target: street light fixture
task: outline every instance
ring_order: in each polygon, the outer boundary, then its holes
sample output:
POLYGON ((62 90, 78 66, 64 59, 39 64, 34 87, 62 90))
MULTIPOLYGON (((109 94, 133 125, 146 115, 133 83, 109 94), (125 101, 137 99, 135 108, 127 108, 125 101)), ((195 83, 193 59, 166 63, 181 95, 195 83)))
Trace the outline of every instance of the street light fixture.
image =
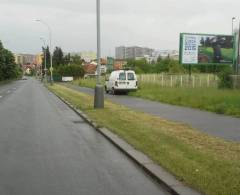
POLYGON ((104 88, 101 84, 100 80, 101 70, 101 39, 100 22, 100 0, 96 0, 96 4, 97 20, 97 80, 96 78, 97 82, 95 89, 94 102, 94 108, 104 108, 104 88))
POLYGON ((46 26, 48 30, 49 36, 49 43, 50 57, 50 75, 51 73, 50 80, 52 85, 53 83, 53 74, 52 59, 52 34, 50 26, 45 21, 38 19, 34 20, 37 22, 39 22, 46 26))
POLYGON ((47 81, 47 73, 46 60, 46 51, 47 53, 46 48, 47 50, 46 45, 46 41, 43 37, 39 37, 41 38, 39 39, 43 41, 44 49, 44 70, 45 76, 44 74, 45 82, 47 81))

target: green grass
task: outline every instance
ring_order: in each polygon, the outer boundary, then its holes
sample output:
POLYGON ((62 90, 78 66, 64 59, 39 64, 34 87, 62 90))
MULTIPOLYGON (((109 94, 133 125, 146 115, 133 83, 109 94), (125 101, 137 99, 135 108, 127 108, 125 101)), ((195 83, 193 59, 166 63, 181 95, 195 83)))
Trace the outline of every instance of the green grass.
MULTIPOLYGON (((87 78, 89 79, 82 79, 74 80, 73 83, 74 84, 84 87, 93 88, 95 88, 96 84, 96 78, 90 78, 92 79, 87 78)), ((104 80, 105 79, 101 78, 101 83, 104 84, 104 80)))
MULTIPOLYGON (((230 115, 233 116, 240 117, 240 90, 234 90, 211 88, 179 88, 162 87, 158 84, 143 82, 141 82, 139 90, 135 92, 129 93, 129 95, 142 98, 160 102, 188 107, 190 107, 213 112, 220 114, 230 115)), ((96 83, 95 79, 86 79, 84 80, 80 80, 74 81, 74 85, 75 84, 86 87, 93 88, 95 87, 96 83)))
POLYGON ((131 144, 137 149, 142 151, 157 163, 175 175, 180 180, 206 194, 213 195, 236 195, 240 194, 240 144, 228 142, 216 138, 210 137, 193 129, 186 125, 176 123, 164 120, 158 117, 132 110, 120 105, 114 104, 108 101, 105 102, 105 108, 97 110, 93 109, 93 97, 70 89, 60 85, 53 85, 48 88, 53 91, 70 102, 78 108, 87 113, 89 117, 100 125, 108 128, 131 144))
MULTIPOLYGON (((5 81, 0 81, 0 85, 4 85, 12 82, 12 81, 16 81, 14 80, 3 80, 5 81)), ((17 79, 16 78, 16 80, 17 80, 17 79)))
POLYGON ((139 90, 136 92, 130 93, 130 95, 143 98, 175 105, 179 105, 183 106, 196 108, 213 112, 221 114, 231 115, 235 116, 240 117, 240 90, 233 90, 210 88, 163 88, 158 85, 154 84, 147 84, 142 83, 139 90))

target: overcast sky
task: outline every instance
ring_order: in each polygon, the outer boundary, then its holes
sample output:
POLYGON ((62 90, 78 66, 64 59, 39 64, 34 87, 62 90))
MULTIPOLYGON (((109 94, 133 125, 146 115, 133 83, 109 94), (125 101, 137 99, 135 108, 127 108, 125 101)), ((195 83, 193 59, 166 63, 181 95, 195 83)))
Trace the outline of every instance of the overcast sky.
MULTIPOLYGON (((103 55, 114 55, 114 48, 121 45, 132 46, 132 45, 145 46, 157 49, 178 49, 179 39, 179 32, 186 32, 212 33, 223 34, 231 34, 231 20, 233 16, 237 17, 240 9, 240 0, 131 0, 101 0, 102 21, 102 45, 103 55)), ((6 47, 14 52, 23 53, 36 53, 40 51, 42 43, 39 37, 43 37, 48 38, 47 30, 45 26, 34 21, 34 19, 40 19, 45 21, 52 27, 53 41, 53 46, 60 46, 65 52, 82 51, 96 51, 96 0, 0 0, 0 39, 6 47)), ((234 25, 237 26, 237 21, 234 25)))

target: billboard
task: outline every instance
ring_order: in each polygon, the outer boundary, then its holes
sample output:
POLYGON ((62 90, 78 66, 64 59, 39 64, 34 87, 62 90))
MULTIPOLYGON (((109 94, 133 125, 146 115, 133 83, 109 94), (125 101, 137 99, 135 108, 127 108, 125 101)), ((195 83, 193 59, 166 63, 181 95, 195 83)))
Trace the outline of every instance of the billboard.
POLYGON ((219 35, 199 34, 181 33, 180 36, 180 63, 185 64, 233 64, 234 58, 235 49, 234 44, 234 36, 228 35, 219 35))

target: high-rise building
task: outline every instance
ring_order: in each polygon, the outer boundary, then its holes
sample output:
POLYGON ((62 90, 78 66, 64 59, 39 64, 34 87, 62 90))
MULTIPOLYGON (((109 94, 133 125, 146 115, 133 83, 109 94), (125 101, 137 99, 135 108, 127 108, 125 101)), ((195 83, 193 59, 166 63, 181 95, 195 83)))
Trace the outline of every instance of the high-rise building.
POLYGON ((119 46, 121 47, 116 47, 115 50, 115 57, 118 59, 125 59, 126 47, 124 46, 119 46))
POLYGON ((152 56, 152 54, 154 51, 154 50, 149 48, 143 47, 134 46, 130 47, 120 46, 121 47, 116 47, 115 51, 115 55, 116 59, 131 59, 142 58, 147 55, 150 56, 152 56))

